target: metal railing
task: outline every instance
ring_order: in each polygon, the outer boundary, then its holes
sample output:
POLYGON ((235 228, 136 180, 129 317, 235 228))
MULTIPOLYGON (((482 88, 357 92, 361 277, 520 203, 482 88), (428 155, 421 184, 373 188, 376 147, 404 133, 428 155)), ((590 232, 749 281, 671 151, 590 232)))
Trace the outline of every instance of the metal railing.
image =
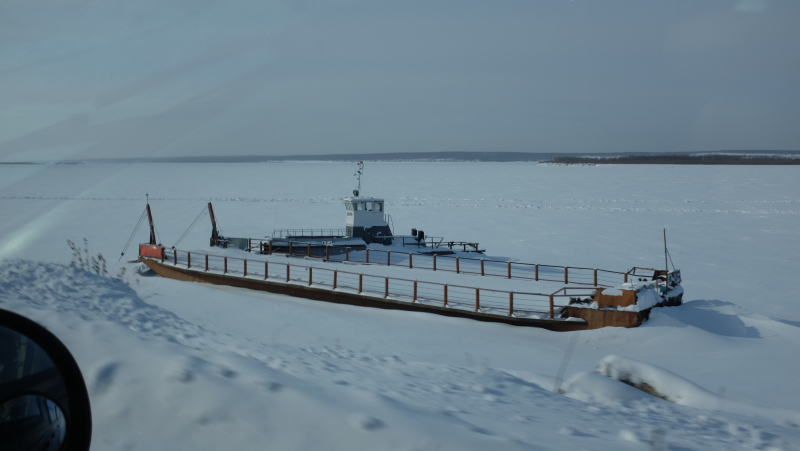
POLYGON ((479 249, 479 243, 460 241, 444 241, 443 237, 426 236, 420 240, 412 236, 401 236, 401 243, 403 247, 407 246, 420 248, 424 247, 432 250, 439 249, 456 250, 460 247, 463 252, 484 252, 479 249), (468 250, 469 247, 472 251, 468 250))
POLYGON ((628 281, 628 277, 635 268, 627 272, 605 270, 596 268, 574 267, 515 262, 467 257, 456 257, 448 255, 435 255, 374 249, 354 250, 347 246, 335 245, 325 245, 300 241, 289 241, 281 248, 286 250, 278 252, 269 241, 251 240, 251 249, 260 249, 260 253, 269 254, 277 253, 336 261, 360 262, 378 265, 395 266, 449 272, 460 274, 499 277, 510 279, 559 282, 566 284, 588 285, 598 287, 612 287, 628 281))
POLYGON ((303 285, 311 287, 333 290, 348 290, 354 293, 376 296, 395 301, 429 305, 473 311, 478 313, 502 315, 517 317, 534 317, 553 320, 557 314, 556 309, 568 304, 556 303, 557 298, 567 297, 566 290, 583 290, 584 294, 592 291, 586 287, 563 288, 552 294, 491 289, 374 275, 287 263, 273 262, 170 249, 161 257, 161 262, 204 272, 215 271, 240 277, 303 285))
POLYGON ((401 244, 403 247, 408 246, 414 246, 419 248, 426 247, 432 249, 436 248, 443 242, 444 238, 442 237, 427 236, 420 240, 415 237, 411 236, 407 236, 395 237, 401 239, 401 244))
POLYGON ((294 236, 301 237, 343 237, 347 234, 345 229, 275 229, 272 234, 272 238, 290 238, 294 236))

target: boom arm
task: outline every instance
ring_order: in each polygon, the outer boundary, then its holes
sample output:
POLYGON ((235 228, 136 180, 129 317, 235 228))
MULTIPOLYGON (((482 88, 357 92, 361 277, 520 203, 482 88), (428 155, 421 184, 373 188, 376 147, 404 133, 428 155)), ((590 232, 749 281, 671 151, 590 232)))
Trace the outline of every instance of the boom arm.
POLYGON ((149 223, 150 233, 150 237, 149 244, 152 245, 157 245, 154 227, 153 219, 150 207, 148 202, 146 207, 149 223))
POLYGON ((211 221, 212 227, 212 233, 210 241, 210 244, 212 247, 216 245, 219 239, 219 234, 211 202, 208 202, 208 209, 211 221))

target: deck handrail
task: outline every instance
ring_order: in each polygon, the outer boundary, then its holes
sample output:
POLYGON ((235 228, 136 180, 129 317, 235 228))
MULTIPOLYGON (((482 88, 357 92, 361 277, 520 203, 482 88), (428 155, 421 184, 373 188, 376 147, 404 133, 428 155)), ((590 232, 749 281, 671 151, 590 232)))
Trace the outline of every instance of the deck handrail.
MULTIPOLYGON (((337 229, 330 228, 326 229, 275 229, 272 234, 272 238, 283 239, 291 238, 291 235, 297 235, 303 237, 313 237, 317 236, 324 237, 330 236, 335 237, 343 237, 347 234, 345 229, 337 229)), ((252 237, 250 240, 252 242, 252 237)))
MULTIPOLYGON (((521 262, 443 255, 433 255, 433 267, 413 265, 413 256, 426 255, 418 252, 405 252, 366 248, 365 253, 365 263, 387 266, 406 266, 410 268, 425 269, 436 271, 454 272, 460 274, 501 277, 511 279, 517 279, 539 281, 552 281, 599 287, 611 287, 621 282, 615 278, 622 276, 622 283, 627 282, 632 270, 626 272, 584 267, 566 266, 521 262), (540 274, 540 268, 548 268, 563 271, 563 275, 556 279, 540 274), (472 262, 480 262, 480 269, 461 268, 460 263, 465 261, 472 262), (502 273, 486 271, 486 263, 504 266, 502 273), (385 253, 387 257, 370 259, 370 253, 385 253), (403 263, 392 263, 391 255, 401 256, 403 263), (451 268, 437 266, 437 261, 449 261, 451 268), (580 278, 576 276, 575 271, 584 272, 580 278), (573 270, 571 280, 569 270, 573 270)), ((283 253, 313 258, 319 258, 335 261, 355 261, 350 259, 350 252, 357 252, 346 245, 325 244, 298 240, 284 239, 289 247, 289 252, 276 252, 269 240, 250 239, 249 245, 250 249, 258 249, 260 253, 283 253), (313 255, 311 248, 325 246, 325 255, 313 255), (331 249, 345 250, 343 259, 329 253, 331 249)))
MULTIPOLYGON (((198 252, 170 249, 161 258, 162 263, 171 263, 176 266, 184 266, 188 269, 208 271, 213 270, 228 273, 239 274, 243 277, 262 277, 266 280, 281 281, 287 283, 301 283, 334 290, 345 288, 356 290, 360 293, 383 294, 383 298, 391 298, 402 303, 404 298, 416 304, 424 301, 440 303, 445 307, 459 305, 469 307, 480 313, 489 313, 493 310, 506 311, 508 316, 531 314, 546 314, 550 320, 554 319, 556 305, 554 300, 565 287, 551 294, 534 292, 512 291, 436 282, 421 281, 412 279, 366 274, 357 272, 295 264, 288 262, 274 262, 198 252), (358 279, 357 287, 346 282, 341 284, 343 275, 358 279), (383 290, 365 285, 365 278, 368 283, 383 282, 383 290), (328 274, 328 280, 321 280, 319 274, 328 274), (281 268, 279 277, 271 268, 281 268), (429 294, 432 289, 442 294, 429 294), (534 307, 531 303, 540 304, 542 307, 534 307), (406 284, 405 292, 401 284, 406 284), (222 259, 222 266, 218 265, 222 259)), ((153 257, 141 257, 157 260, 153 257)))

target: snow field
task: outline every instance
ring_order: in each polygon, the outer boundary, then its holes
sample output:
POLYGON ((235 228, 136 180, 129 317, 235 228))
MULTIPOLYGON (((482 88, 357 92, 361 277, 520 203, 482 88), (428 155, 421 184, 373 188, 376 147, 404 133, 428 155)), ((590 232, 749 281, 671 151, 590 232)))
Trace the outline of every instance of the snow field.
MULTIPOLYGON (((795 380, 800 318, 791 294, 799 263, 796 255, 800 188, 793 168, 653 167, 558 167, 529 164, 431 163, 369 163, 364 193, 384 196, 397 229, 422 228, 430 235, 479 242, 488 254, 522 261, 616 269, 663 265, 661 228, 666 226, 672 257, 684 276, 685 306, 653 310, 650 321, 638 329, 607 329, 580 332, 565 372, 564 396, 555 392, 556 376, 572 335, 416 313, 356 308, 225 287, 212 287, 152 277, 128 261, 136 250, 115 261, 143 208, 143 192, 149 192, 160 238, 169 247, 210 199, 225 235, 258 237, 282 227, 337 228, 345 221, 338 193, 350 192, 352 165, 329 163, 285 163, 268 165, 49 165, 0 168, 0 237, 0 307, 24 313, 52 329, 74 351, 89 385, 95 416, 96 449, 241 448, 330 449, 332 442, 346 449, 566 449, 642 449, 661 439, 669 449, 799 449, 800 435, 796 414, 800 391, 795 380), (604 358, 611 354, 655 366, 679 377, 664 383, 668 389, 693 384, 713 396, 684 406, 664 401, 592 372, 604 358), (125 284, 65 267, 72 257, 66 239, 80 243, 87 236, 90 254, 104 253, 111 277, 126 267, 125 284)), ((187 248, 205 250, 211 226, 200 226, 185 238, 187 248)), ((493 278, 437 274, 436 279, 455 277, 464 284, 501 282, 493 278)), ((369 267, 368 271, 410 273, 414 269, 369 267)), ((143 230, 133 243, 147 240, 143 230)))
MULTIPOLYGON (((592 373, 579 373, 564 384, 567 397, 552 392, 554 381, 548 374, 510 371, 497 366, 490 357, 478 357, 481 350, 465 351, 460 364, 437 363, 418 354, 417 344, 430 340, 432 328, 441 337, 473 329, 457 320, 422 314, 406 315, 388 312, 397 330, 365 340, 362 334, 383 327, 375 310, 325 304, 327 320, 316 323, 305 340, 294 340, 294 334, 308 335, 290 321, 275 329, 265 317, 252 322, 254 312, 269 311, 273 320, 292 321, 292 310, 309 326, 318 303, 256 292, 257 303, 243 302, 251 293, 230 299, 237 289, 211 290, 233 301, 251 326, 241 328, 242 318, 229 315, 200 327, 139 299, 126 284, 57 265, 12 260, 1 267, 3 307, 35 316, 62 335, 83 367, 95 411, 95 443, 98 448, 162 449, 164 444, 182 443, 210 450, 230 445, 257 448, 266 441, 279 447, 323 449, 332 442, 345 447, 399 449, 452 449, 523 448, 534 445, 556 450, 568 443, 602 449, 618 447, 626 442, 646 443, 654 431, 661 431, 670 443, 733 449, 789 445, 800 437, 796 424, 783 419, 784 424, 716 411, 712 420, 706 413, 659 400, 611 379, 592 373), (349 335, 333 332, 334 338, 326 337, 325 323, 352 330, 349 335), (18 295, 20 284, 33 286, 26 295, 18 295), (265 303, 277 302, 281 312, 265 303)), ((221 301, 208 296, 183 305, 195 315, 210 319, 221 301)), ((486 324, 478 333, 495 332, 505 339, 516 333, 547 332, 486 324)), ((179 296, 181 283, 156 278, 179 296)), ((189 297, 209 288, 190 284, 189 297)), ((673 374, 669 386, 688 385, 673 374)), ((445 353, 454 346, 446 342, 435 353, 445 353)))

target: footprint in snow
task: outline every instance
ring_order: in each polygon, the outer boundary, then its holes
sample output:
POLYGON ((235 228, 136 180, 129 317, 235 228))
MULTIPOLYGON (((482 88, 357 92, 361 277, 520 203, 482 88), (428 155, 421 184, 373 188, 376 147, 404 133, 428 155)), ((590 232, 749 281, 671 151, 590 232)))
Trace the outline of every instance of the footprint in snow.
POLYGON ((269 392, 274 393, 281 391, 285 387, 281 384, 276 382, 270 381, 257 382, 257 386, 264 390, 269 392))
POLYGON ((238 374, 237 372, 227 368, 223 368, 220 372, 220 375, 226 378, 230 379, 235 378, 238 374))
POLYGON ((562 427, 558 432, 563 435, 583 437, 592 437, 595 435, 570 427, 562 427))
POLYGON ((348 415, 347 419, 350 426, 355 429, 359 429, 367 431, 374 431, 384 427, 385 425, 382 421, 376 418, 366 415, 362 413, 355 412, 348 415))
POLYGON ((101 394, 109 388, 113 381, 120 363, 114 362, 102 366, 95 374, 94 382, 92 389, 93 394, 101 394))

